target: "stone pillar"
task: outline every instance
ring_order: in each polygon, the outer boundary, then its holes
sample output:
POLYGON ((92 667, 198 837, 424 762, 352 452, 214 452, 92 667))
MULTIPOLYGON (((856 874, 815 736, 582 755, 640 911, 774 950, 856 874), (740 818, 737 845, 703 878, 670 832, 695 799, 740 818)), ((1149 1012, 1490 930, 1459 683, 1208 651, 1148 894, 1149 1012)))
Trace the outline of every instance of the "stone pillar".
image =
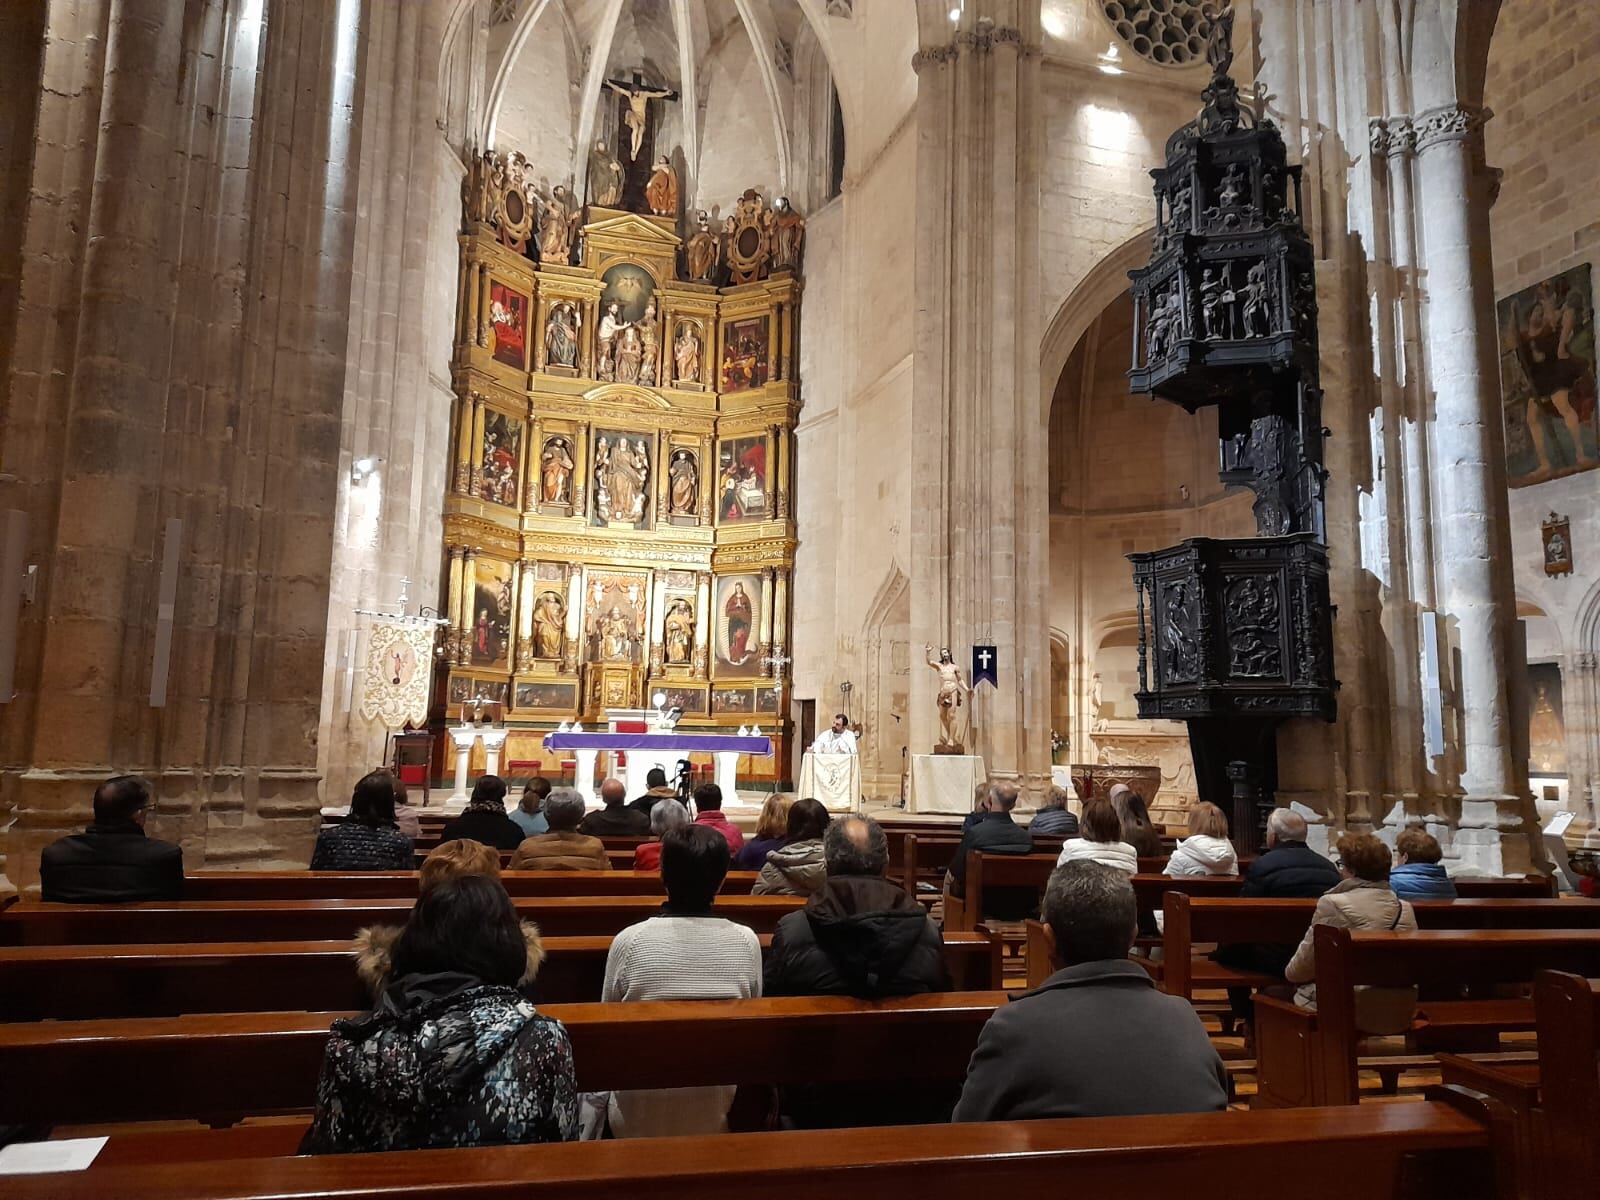
POLYGON ((708 675, 710 652, 710 633, 711 577, 710 573, 700 572, 697 577, 697 588, 695 636, 695 649, 693 655, 693 676, 697 679, 705 679, 708 675))
POLYGON ((1047 402, 1040 390, 1039 165, 1042 149, 1039 5, 1025 0, 967 0, 953 21, 946 0, 918 0, 917 205, 915 285, 918 299, 913 350, 914 485, 910 574, 912 666, 910 748, 927 753, 938 738, 934 672, 921 664, 921 644, 947 645, 965 673, 974 643, 994 644, 998 649, 1000 686, 977 698, 967 749, 983 755, 992 776, 1017 779, 1035 801, 1049 784, 1049 653, 1043 601, 1048 585, 1047 506, 1047 402))
POLYGON ((1460 785, 1464 793, 1457 843, 1463 865, 1494 874, 1519 872, 1530 866, 1534 814, 1527 794, 1526 767, 1513 753, 1516 713, 1509 687, 1511 630, 1515 617, 1503 433, 1497 367, 1492 270, 1489 249, 1488 192, 1483 163, 1482 128, 1489 111, 1460 104, 1433 108, 1415 117, 1417 202, 1427 293, 1425 334, 1434 400, 1431 454, 1434 469, 1439 610, 1454 627, 1457 702, 1464 724, 1460 785))
POLYGON ((518 596, 517 644, 515 658, 516 670, 523 671, 532 669, 534 657, 533 628, 533 615, 536 589, 535 568, 533 562, 522 562, 521 567, 521 578, 518 596))
POLYGON ((1600 845, 1600 832, 1596 820, 1597 799, 1600 795, 1600 699, 1600 674, 1597 670, 1597 653, 1592 650, 1579 650, 1568 657, 1569 670, 1564 673, 1567 741, 1569 752, 1567 809, 1577 815, 1566 833, 1569 844, 1600 845))
POLYGON ((461 622, 456 662, 460 665, 470 664, 473 630, 476 619, 475 602, 476 568, 477 548, 466 546, 462 571, 460 608, 461 622))

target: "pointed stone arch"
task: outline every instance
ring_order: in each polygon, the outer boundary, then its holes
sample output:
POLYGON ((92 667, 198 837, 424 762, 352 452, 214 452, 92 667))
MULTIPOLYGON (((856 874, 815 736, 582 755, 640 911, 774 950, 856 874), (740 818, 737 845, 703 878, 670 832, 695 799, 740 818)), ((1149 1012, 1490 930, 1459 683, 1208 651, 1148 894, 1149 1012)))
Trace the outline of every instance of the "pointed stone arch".
POLYGON ((867 677, 859 715, 852 713, 862 722, 865 735, 863 750, 863 789, 868 796, 879 798, 898 797, 905 751, 909 746, 911 720, 909 712, 910 628, 910 578, 893 558, 862 623, 862 659, 867 677))

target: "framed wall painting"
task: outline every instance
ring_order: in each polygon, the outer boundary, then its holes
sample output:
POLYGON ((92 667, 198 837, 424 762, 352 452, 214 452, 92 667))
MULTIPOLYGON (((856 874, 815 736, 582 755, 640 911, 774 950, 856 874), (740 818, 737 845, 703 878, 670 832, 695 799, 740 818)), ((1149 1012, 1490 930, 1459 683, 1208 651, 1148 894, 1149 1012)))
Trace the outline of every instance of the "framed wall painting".
POLYGON ((719 678, 754 678, 760 675, 759 621, 762 608, 763 575, 751 573, 716 577, 713 615, 715 628, 713 655, 715 675, 719 678))
POLYGON ((1528 486, 1600 466, 1600 427, 1597 423, 1594 314, 1590 264, 1579 264, 1497 302, 1502 398, 1509 485, 1515 487, 1528 486))
POLYGON ((491 354, 495 361, 520 370, 526 369, 527 333, 530 302, 526 295, 496 280, 491 280, 489 321, 491 354))
POLYGON ((764 314, 727 321, 723 326, 721 373, 721 391, 734 392, 765 386, 770 370, 770 317, 764 314))
POLYGON ((769 519, 772 509, 767 455, 768 441, 764 434, 727 439, 718 444, 718 520, 725 524, 769 519))
POLYGON ((469 629, 470 661, 472 666, 493 669, 509 668, 514 610, 514 569, 509 562, 481 557, 476 560, 473 605, 469 629))

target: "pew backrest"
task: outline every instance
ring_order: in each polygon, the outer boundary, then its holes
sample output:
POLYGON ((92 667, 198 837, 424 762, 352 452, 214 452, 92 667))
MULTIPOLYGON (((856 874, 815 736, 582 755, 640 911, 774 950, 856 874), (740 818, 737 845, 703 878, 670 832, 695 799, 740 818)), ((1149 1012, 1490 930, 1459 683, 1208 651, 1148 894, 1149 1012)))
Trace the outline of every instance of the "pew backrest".
POLYGON ((1536 978, 1534 990, 1538 1039, 1540 1102, 1548 1129, 1548 1147, 1555 1160, 1550 1175, 1568 1187, 1573 1180, 1596 1179, 1600 1166, 1600 1140, 1595 1137, 1595 1120, 1600 1111, 1600 992, 1591 980, 1570 972, 1544 971, 1536 978))
MULTIPOLYGON (((419 874, 415 871, 342 872, 284 871, 275 872, 207 871, 185 876, 184 900, 228 901, 249 900, 416 898, 419 874)), ((659 872, 609 871, 504 871, 500 878, 512 896, 606 896, 663 895, 663 886, 659 872)), ((754 871, 730 871, 721 890, 723 895, 748 895, 758 875, 754 871)))

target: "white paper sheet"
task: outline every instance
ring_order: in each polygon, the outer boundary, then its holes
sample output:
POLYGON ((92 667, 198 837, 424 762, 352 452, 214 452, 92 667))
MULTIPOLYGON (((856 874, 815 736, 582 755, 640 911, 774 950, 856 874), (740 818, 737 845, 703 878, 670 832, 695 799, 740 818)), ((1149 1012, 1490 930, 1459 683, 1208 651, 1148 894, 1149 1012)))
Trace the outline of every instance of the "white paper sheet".
POLYGON ((108 1140, 106 1136, 13 1144, 0 1149, 0 1175, 14 1175, 83 1170, 90 1166, 108 1140))

